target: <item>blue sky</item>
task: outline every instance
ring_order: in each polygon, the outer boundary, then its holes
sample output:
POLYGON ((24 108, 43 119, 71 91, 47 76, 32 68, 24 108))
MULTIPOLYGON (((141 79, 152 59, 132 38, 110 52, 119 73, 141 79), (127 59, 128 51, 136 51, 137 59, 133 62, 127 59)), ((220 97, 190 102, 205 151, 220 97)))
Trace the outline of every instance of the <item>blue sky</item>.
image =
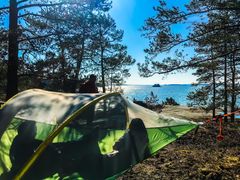
MULTIPOLYGON (((117 24, 118 28, 125 30, 124 31, 124 36, 123 43, 128 46, 128 51, 131 56, 136 59, 137 63, 140 62, 144 62, 145 55, 143 51, 148 45, 148 40, 143 37, 141 37, 141 33, 139 29, 141 28, 147 18, 155 15, 153 7, 159 4, 157 0, 113 0, 113 7, 110 11, 110 13, 115 20, 117 24)), ((164 84, 184 84, 191 83, 196 81, 196 77, 191 74, 193 72, 179 73, 173 74, 166 77, 163 75, 156 75, 152 77, 148 78, 143 78, 138 75, 138 70, 135 64, 131 69, 130 73, 133 75, 125 81, 128 84, 153 84, 157 83, 164 84)), ((184 3, 190 0, 173 1, 175 0, 167 0, 168 4, 171 5, 183 6, 184 3)), ((173 29, 177 32, 182 32, 186 34, 186 25, 178 25, 173 29)), ((6 5, 9 2, 7 1, 0 0, 0 6, 6 5)), ((159 56, 159 60, 160 59, 167 56, 163 54, 159 56)), ((192 50, 188 50, 190 55, 192 54, 192 50)))
MULTIPOLYGON (((143 51, 148 45, 148 40, 141 36, 141 32, 139 30, 142 26, 147 18, 154 16, 155 13, 152 7, 158 5, 158 0, 113 0, 112 8, 110 13, 115 20, 117 24, 118 28, 123 29, 124 31, 124 36, 123 43, 127 45, 129 54, 135 58, 137 62, 144 62, 145 55, 143 51)), ((179 73, 173 74, 166 77, 163 75, 156 75, 152 77, 148 78, 143 78, 138 75, 137 65, 132 67, 130 73, 133 75, 125 81, 128 84, 153 84, 157 83, 164 84, 185 84, 189 83, 196 82, 196 78, 191 73, 193 72, 179 73)), ((185 0, 178 1, 168 0, 169 5, 175 5, 179 6, 183 6, 183 3, 189 1, 185 0)), ((186 33, 186 25, 179 25, 173 29, 177 32, 181 32, 186 33)), ((160 55, 159 58, 161 59, 167 55, 160 55)), ((192 54, 192 50, 188 50, 190 55, 192 54)))

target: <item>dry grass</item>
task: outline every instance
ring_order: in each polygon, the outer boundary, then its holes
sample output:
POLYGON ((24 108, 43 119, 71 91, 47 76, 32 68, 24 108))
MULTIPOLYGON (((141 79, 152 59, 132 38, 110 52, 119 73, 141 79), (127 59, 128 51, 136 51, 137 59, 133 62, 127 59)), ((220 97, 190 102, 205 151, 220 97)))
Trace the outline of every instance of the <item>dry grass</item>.
POLYGON ((164 106, 166 107, 162 110, 162 114, 163 114, 175 117, 191 120, 199 122, 204 121, 210 117, 211 117, 211 113, 206 113, 202 110, 198 109, 192 109, 188 107, 184 106, 164 106))

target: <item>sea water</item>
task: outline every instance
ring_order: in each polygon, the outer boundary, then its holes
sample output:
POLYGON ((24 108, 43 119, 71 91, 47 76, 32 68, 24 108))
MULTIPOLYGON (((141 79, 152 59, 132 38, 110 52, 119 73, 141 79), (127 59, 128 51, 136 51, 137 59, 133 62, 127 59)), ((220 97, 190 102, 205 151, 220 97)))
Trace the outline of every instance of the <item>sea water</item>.
POLYGON ((150 95, 152 91, 154 95, 156 95, 159 100, 159 103, 166 100, 166 98, 172 97, 175 101, 181 105, 187 105, 188 101, 187 99, 187 95, 192 91, 194 91, 197 87, 190 84, 171 84, 167 85, 161 85, 161 87, 152 87, 152 85, 123 85, 122 88, 124 96, 132 100, 134 99, 144 101, 147 96, 151 96, 150 95))

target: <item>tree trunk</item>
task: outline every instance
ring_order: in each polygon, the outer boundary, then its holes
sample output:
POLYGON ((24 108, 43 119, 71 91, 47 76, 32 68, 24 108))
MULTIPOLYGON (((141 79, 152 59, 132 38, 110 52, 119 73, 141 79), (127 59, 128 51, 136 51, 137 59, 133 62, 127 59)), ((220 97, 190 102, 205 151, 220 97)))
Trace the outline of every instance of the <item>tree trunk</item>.
MULTIPOLYGON (((225 56, 224 59, 224 114, 227 114, 228 112, 228 107, 227 109, 228 103, 228 95, 227 88, 228 90, 227 83, 227 56, 225 56)), ((225 52, 227 52, 227 46, 226 42, 224 46, 225 52)), ((224 120, 226 122, 227 122, 227 118, 225 115, 224 120)))
POLYGON ((60 70, 60 74, 61 90, 65 92, 69 90, 67 88, 69 87, 66 87, 66 73, 65 71, 66 67, 65 52, 64 54, 65 50, 65 49, 62 41, 60 36, 57 37, 60 44, 60 63, 61 67, 60 70))
POLYGON ((7 83, 6 100, 10 99, 13 96, 18 93, 18 48, 18 43, 17 39, 18 39, 17 29, 18 23, 17 25, 18 19, 18 15, 17 4, 16 0, 10 0, 10 7, 9 20, 9 24, 8 51, 8 60, 7 79, 7 83))
POLYGON ((104 51, 102 47, 101 50, 101 71, 102 81, 102 85, 103 93, 107 92, 106 91, 105 86, 105 78, 104 63, 103 55, 104 51))
POLYGON ((216 115, 216 84, 215 73, 215 69, 212 69, 212 76, 213 80, 212 78, 213 82, 213 94, 212 101, 213 105, 212 110, 212 116, 215 117, 216 115))
MULTIPOLYGON (((235 53, 233 53, 232 62, 231 71, 232 69, 232 85, 231 89, 232 87, 231 94, 231 112, 234 112, 235 110, 236 100, 235 85, 235 78, 236 68, 235 57, 235 53)), ((234 122, 235 120, 235 116, 233 113, 231 116, 231 122, 234 122)))
POLYGON ((110 77, 110 92, 114 91, 113 90, 113 78, 112 75, 113 77, 112 72, 111 70, 110 77))
MULTIPOLYGON (((212 76, 213 90, 212 105, 213 103, 212 110, 212 117, 215 117, 216 115, 216 81, 215 77, 216 79, 215 74, 215 66, 212 58, 212 76)), ((213 59, 213 52, 211 49, 211 55, 213 59)))
POLYGON ((81 47, 81 51, 78 57, 76 57, 77 61, 77 65, 75 71, 74 80, 75 80, 73 88, 73 92, 76 92, 77 87, 79 82, 78 83, 79 78, 78 77, 80 73, 82 63, 85 49, 85 39, 83 39, 82 42, 81 47))

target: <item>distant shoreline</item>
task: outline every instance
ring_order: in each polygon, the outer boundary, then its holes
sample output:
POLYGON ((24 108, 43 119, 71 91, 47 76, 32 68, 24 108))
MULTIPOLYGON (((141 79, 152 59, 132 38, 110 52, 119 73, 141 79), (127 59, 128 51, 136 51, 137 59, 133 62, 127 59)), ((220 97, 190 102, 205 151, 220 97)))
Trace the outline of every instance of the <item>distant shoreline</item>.
MULTIPOLYGON (((124 85, 119 85, 122 86, 151 86, 154 84, 122 84, 124 85)), ((192 85, 194 84, 160 84, 160 86, 166 86, 173 85, 177 85, 181 86, 182 85, 182 86, 187 85, 192 85)), ((205 84, 197 84, 200 85, 207 85, 205 84)))

